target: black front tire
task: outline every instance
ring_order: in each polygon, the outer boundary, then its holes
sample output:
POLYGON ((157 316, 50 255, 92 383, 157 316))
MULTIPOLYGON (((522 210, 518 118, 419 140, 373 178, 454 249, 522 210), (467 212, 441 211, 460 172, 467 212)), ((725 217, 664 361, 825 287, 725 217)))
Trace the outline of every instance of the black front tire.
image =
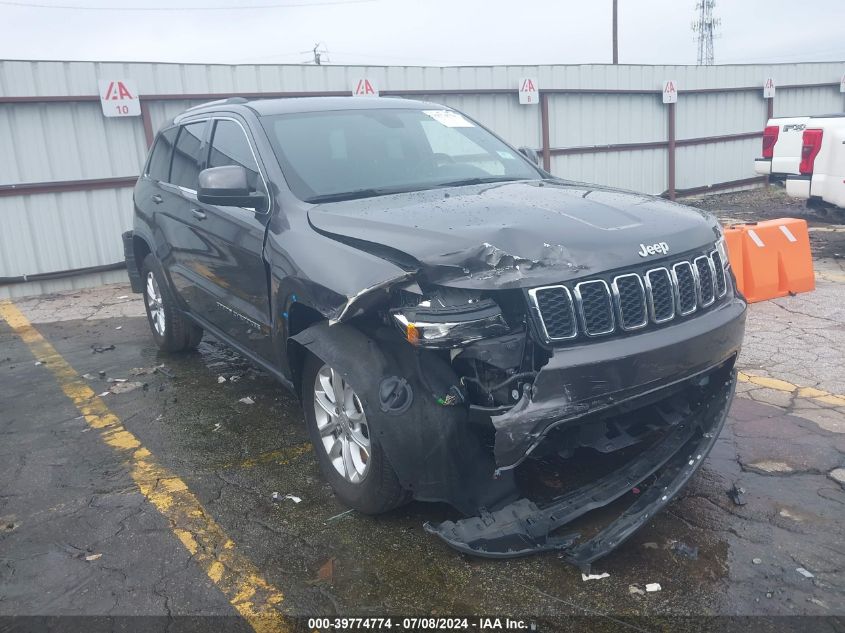
POLYGON ((161 350, 167 352, 182 352, 195 349, 202 339, 203 329, 187 319, 177 307, 172 290, 163 272, 162 266, 156 257, 150 253, 144 258, 141 268, 144 302, 149 324, 154 339, 161 350), (158 318, 154 317, 154 313, 158 313, 158 318))
MULTIPOLYGON (((407 503, 411 496, 409 492, 403 489, 393 468, 387 459, 375 435, 370 435, 370 454, 368 467, 363 479, 354 483, 343 477, 333 465, 323 443, 318 426, 315 405, 315 383, 318 373, 325 364, 322 360, 310 354, 305 361, 302 376, 302 403, 308 432, 317 457, 322 474, 328 481, 336 495, 344 504, 360 512, 373 515, 385 513, 407 503)), ((349 382, 354 389, 354 376, 349 376, 349 382)), ((364 414, 368 413, 364 404, 364 414)))

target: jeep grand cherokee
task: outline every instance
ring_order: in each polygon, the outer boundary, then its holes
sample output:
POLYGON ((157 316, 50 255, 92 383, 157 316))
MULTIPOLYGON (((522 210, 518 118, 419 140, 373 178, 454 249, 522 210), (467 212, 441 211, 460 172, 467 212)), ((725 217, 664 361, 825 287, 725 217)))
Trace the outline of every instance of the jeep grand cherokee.
POLYGON ((554 549, 582 568, 613 549, 669 501, 700 466, 722 428, 735 387, 734 364, 742 341, 746 305, 735 289, 719 225, 709 214, 655 197, 558 179, 536 166, 536 151, 515 149, 466 115, 434 103, 388 98, 314 98, 248 101, 237 98, 195 107, 179 115, 158 134, 134 193, 134 229, 123 236, 132 289, 143 294, 153 338, 164 351, 194 349, 206 330, 242 353, 298 394, 322 472, 342 502, 365 513, 383 513, 412 499, 446 501, 468 518, 425 526, 453 547, 480 556, 502 557, 554 549), (537 463, 559 465, 563 484, 551 494, 536 494, 518 473, 537 463), (612 504, 618 516, 588 539, 565 527, 580 516, 612 504), (589 464, 615 464, 588 477, 564 475, 576 453, 589 464))

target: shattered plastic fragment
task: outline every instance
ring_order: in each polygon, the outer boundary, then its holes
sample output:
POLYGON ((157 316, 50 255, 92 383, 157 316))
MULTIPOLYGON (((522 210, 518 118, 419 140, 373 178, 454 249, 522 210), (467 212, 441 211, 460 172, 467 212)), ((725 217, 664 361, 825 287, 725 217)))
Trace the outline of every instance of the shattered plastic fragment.
POLYGON ((582 581, 595 580, 604 579, 602 578, 607 578, 611 575, 606 572, 601 574, 586 574, 582 573, 582 581))
POLYGON ((637 586, 635 585, 629 585, 628 591, 629 590, 629 595, 645 595, 645 591, 644 591, 637 586))
POLYGON ((661 591, 662 587, 659 583, 648 583, 650 584, 646 584, 646 592, 657 592, 661 591))
POLYGON ((86 561, 90 562, 98 559, 102 557, 102 553, 96 553, 98 554, 93 554, 87 555, 84 557, 86 561))
POLYGON ((111 387, 109 391, 114 394, 127 393, 139 388, 143 387, 143 383, 139 382, 126 382, 125 380, 121 382, 117 382, 111 387))
POLYGON ((248 397, 241 398, 238 402, 242 403, 243 404, 251 405, 255 403, 255 402, 251 397, 247 396, 248 397))
POLYGON ((800 568, 796 568, 796 571, 806 578, 814 578, 814 575, 806 569, 802 567, 798 567, 800 568))
POLYGON ((227 380, 224 376, 220 375, 217 379, 218 384, 221 384, 227 382, 227 380))

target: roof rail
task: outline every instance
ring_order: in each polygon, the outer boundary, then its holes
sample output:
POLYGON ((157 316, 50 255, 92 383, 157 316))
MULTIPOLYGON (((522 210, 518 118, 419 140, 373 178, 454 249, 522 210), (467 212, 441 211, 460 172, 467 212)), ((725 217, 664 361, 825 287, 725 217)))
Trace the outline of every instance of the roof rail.
POLYGON ((188 108, 181 113, 177 115, 173 118, 174 123, 177 122, 187 114, 193 111, 214 105, 233 104, 240 104, 247 103, 248 99, 238 96, 237 96, 215 100, 195 105, 188 108))

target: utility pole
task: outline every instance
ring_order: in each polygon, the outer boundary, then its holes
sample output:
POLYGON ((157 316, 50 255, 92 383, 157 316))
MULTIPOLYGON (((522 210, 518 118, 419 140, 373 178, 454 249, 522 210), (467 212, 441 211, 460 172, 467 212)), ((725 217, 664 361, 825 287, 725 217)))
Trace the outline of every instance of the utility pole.
POLYGON ((318 49, 320 43, 316 43, 313 48, 314 62, 317 65, 321 65, 321 53, 318 49))
POLYGON ((613 0, 612 5, 612 9, 613 13, 612 18, 612 62, 614 65, 618 64, 618 0, 613 0))
POLYGON ((713 42, 717 28, 720 24, 722 20, 713 17, 713 10, 715 6, 715 0, 699 0, 696 5, 697 18, 692 22, 691 27, 696 34, 697 44, 697 65, 714 65, 714 55, 713 42))

